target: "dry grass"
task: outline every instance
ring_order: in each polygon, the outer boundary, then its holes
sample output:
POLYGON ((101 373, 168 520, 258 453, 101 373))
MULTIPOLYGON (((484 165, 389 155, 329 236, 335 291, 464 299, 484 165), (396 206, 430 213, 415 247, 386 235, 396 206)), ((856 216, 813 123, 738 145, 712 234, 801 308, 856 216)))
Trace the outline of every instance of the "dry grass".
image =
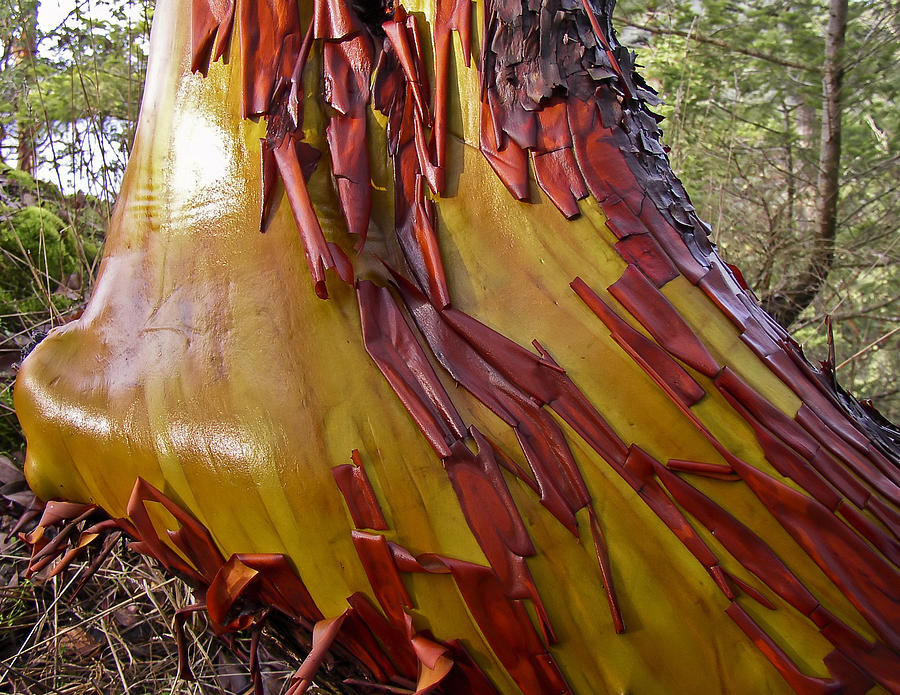
MULTIPOLYGON (((178 657, 171 622, 175 609, 193 603, 190 587, 180 580, 167 575, 147 559, 131 551, 120 541, 95 573, 78 591, 78 586, 98 549, 77 561, 56 577, 46 578, 43 571, 28 580, 24 576, 30 551, 18 537, 0 539, 0 691, 5 693, 79 695, 95 693, 137 695, 234 695, 253 692, 247 668, 249 638, 236 639, 230 645, 213 634, 203 613, 193 613, 185 625, 189 643, 188 658, 197 680, 190 682, 177 679, 178 657)), ((277 659, 264 647, 260 649, 265 692, 273 695, 285 692, 296 665, 288 665, 286 654, 277 659)), ((0 528, 4 537, 21 513, 22 505, 4 498, 0 505, 0 528)))

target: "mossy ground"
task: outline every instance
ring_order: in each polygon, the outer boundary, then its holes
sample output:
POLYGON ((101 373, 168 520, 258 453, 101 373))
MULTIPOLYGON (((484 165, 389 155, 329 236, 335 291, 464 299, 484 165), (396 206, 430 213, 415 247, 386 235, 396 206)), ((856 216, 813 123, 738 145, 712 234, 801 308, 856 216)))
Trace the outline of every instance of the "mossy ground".
POLYGON ((12 407, 12 389, 16 366, 25 352, 53 326, 62 323, 76 315, 89 295, 105 232, 105 206, 99 201, 82 195, 66 196, 53 184, 35 179, 25 172, 0 164, 0 453, 16 457, 21 455, 23 442, 12 407))

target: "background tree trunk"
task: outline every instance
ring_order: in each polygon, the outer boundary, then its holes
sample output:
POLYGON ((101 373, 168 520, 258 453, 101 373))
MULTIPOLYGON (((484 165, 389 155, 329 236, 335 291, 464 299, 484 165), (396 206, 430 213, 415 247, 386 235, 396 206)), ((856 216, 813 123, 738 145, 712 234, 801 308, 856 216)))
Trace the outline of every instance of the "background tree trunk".
POLYGON ((763 302, 765 309, 783 325, 788 328, 820 292, 834 263, 837 225, 837 206, 840 183, 842 92, 844 65, 843 49, 847 26, 848 0, 831 0, 823 70, 823 102, 820 150, 816 190, 816 231, 807 268, 787 289, 769 296, 763 302))

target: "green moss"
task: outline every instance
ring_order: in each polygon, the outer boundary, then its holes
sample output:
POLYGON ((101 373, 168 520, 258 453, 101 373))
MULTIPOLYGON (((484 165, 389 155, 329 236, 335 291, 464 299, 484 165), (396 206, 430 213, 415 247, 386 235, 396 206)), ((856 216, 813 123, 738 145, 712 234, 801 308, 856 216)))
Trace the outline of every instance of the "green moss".
POLYGON ((28 173, 18 169, 9 168, 2 172, 7 178, 21 190, 31 191, 37 189, 37 182, 28 173))
POLYGON ((79 265, 69 230, 63 220, 46 208, 35 206, 27 206, 13 213, 0 228, 0 248, 6 257, 4 264, 11 269, 3 275, 2 286, 12 291, 28 289, 34 281, 35 271, 40 278, 47 274, 57 282, 63 281, 68 275, 77 271, 79 265))

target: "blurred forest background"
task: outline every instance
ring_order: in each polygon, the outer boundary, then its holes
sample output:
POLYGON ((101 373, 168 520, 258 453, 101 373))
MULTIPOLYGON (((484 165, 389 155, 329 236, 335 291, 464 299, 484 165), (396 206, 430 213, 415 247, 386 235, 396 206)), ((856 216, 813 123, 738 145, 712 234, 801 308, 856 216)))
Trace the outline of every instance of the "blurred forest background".
MULTIPOLYGON (((726 261, 739 267, 764 306, 795 334, 811 360, 826 358, 828 316, 832 324, 839 381, 858 398, 869 398, 888 419, 900 421, 900 69, 900 0, 620 0, 616 13, 620 41, 636 50, 645 75, 665 100, 658 110, 673 163, 726 261)), ((12 407, 12 388, 19 359, 51 328, 77 316, 90 294, 102 252, 106 225, 123 172, 138 115, 153 3, 149 0, 10 0, 0 3, 0 521, 18 516, 27 498, 20 472, 24 447, 12 407)), ((139 682, 139 692, 241 692, 244 676, 227 675, 235 654, 213 640, 194 648, 200 684, 172 686, 175 659, 165 607, 188 601, 183 587, 163 578, 143 561, 122 553, 105 566, 108 590, 83 593, 80 603, 63 599, 66 587, 58 578, 40 585, 20 583, 14 562, 26 552, 14 537, 0 546, 0 679, 16 673, 21 692, 47 692, 64 682, 105 683, 101 691, 129 692, 139 682), (35 660, 36 646, 55 639, 52 655, 35 660), (83 670, 59 681, 59 660, 83 670), (102 650, 103 660, 83 661, 102 650)))

